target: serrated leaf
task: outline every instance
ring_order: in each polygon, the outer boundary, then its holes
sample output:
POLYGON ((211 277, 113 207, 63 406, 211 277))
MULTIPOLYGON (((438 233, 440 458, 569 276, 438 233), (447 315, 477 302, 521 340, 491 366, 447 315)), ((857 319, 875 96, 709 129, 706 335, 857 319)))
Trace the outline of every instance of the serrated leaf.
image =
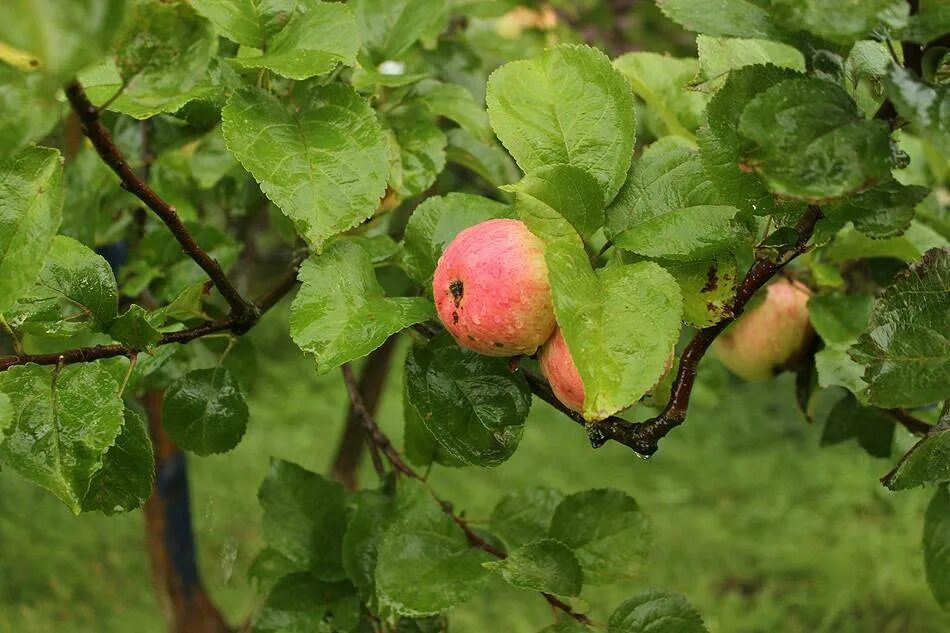
POLYGON ((795 72, 773 66, 762 66, 756 65, 732 71, 723 86, 707 105, 704 122, 698 133, 698 142, 703 165, 720 195, 719 204, 732 204, 744 212, 762 215, 776 211, 776 205, 772 195, 756 175, 742 170, 739 165, 743 155, 751 149, 752 144, 738 133, 740 116, 748 103, 758 94, 786 79, 797 76, 795 72))
POLYGON ((91 101, 98 105, 111 99, 121 90, 120 95, 109 105, 109 109, 127 114, 139 119, 145 119, 162 112, 174 112, 195 98, 208 98, 216 91, 207 79, 207 69, 217 50, 218 42, 209 22, 197 14, 187 2, 149 2, 136 5, 133 28, 126 30, 113 47, 116 52, 109 63, 86 72, 81 78, 91 101))
POLYGON ((123 423, 123 404, 118 395, 119 384, 104 364, 96 362, 68 365, 60 369, 31 364, 12 367, 0 374, 0 390, 8 396, 13 408, 13 417, 0 450, 3 461, 29 480, 49 490, 77 515, 82 509, 81 503, 95 474, 102 468, 104 454, 118 436, 123 423))
POLYGON ((515 587, 566 596, 574 596, 579 595, 583 581, 583 575, 579 561, 570 548, 555 539, 544 538, 529 543, 509 552, 508 558, 483 564, 488 568, 499 573, 505 581, 515 587))
POLYGON ((264 605, 254 618, 252 632, 257 633, 276 633, 349 631, 358 623, 360 607, 353 585, 347 582, 330 583, 321 581, 309 573, 301 572, 287 575, 280 579, 271 590, 264 605))
POLYGON ((642 569, 652 541, 649 524, 636 501, 621 491, 613 489, 595 489, 569 495, 557 507, 551 521, 549 536, 562 542, 573 549, 583 568, 585 584, 599 585, 630 580, 637 577, 642 569))
POLYGON ((42 268, 44 260, 61 221, 63 196, 61 159, 58 151, 46 148, 32 147, 11 156, 0 157, 0 313, 6 312, 31 286, 42 268))
POLYGON ((666 140, 652 144, 632 166, 627 181, 607 211, 606 236, 618 247, 647 257, 660 257, 683 261, 707 260, 716 254, 734 249, 747 233, 734 219, 739 210, 735 207, 719 205, 713 184, 708 179, 701 163, 698 153, 666 140))
POLYGON ((827 40, 841 44, 849 44, 858 40, 865 39, 882 29, 899 30, 906 25, 909 10, 908 3, 903 0, 773 0, 771 7, 776 17, 783 20, 789 28, 807 31, 827 40))
POLYGON ((950 611, 950 490, 944 485, 938 487, 926 511, 923 538, 924 562, 927 582, 935 599, 944 611, 950 611))
POLYGON ((437 505, 420 482, 413 480, 400 481, 400 508, 398 518, 386 531, 379 543, 376 570, 376 586, 380 601, 398 614, 413 617, 436 615, 464 602, 482 588, 487 580, 488 571, 481 564, 490 558, 487 553, 470 545, 459 527, 437 505))
POLYGON ((787 68, 800 72, 805 72, 805 58, 798 49, 783 43, 764 39, 724 38, 699 35, 697 40, 700 74, 693 80, 693 84, 702 84, 698 87, 705 90, 719 87, 730 71, 749 66, 769 64, 779 67, 787 68))
POLYGON ((350 7, 342 4, 318 2, 302 13, 294 13, 286 25, 267 42, 266 52, 260 55, 241 56, 233 58, 234 63, 247 68, 267 68, 284 77, 300 80, 328 73, 341 64, 348 66, 355 66, 359 43, 356 21, 350 7))
POLYGON ((419 106, 400 108, 390 113, 386 118, 390 141, 390 186, 401 198, 408 198, 422 193, 432 185, 445 166, 446 161, 445 148, 447 144, 447 138, 437 124, 434 116, 427 110, 419 106))
POLYGON ((856 439, 859 445, 873 457, 890 457, 895 427, 895 421, 891 416, 879 409, 861 405, 852 394, 848 394, 838 402, 829 414, 820 441, 821 445, 832 445, 851 439, 856 439))
POLYGON ((243 90, 234 94, 223 111, 222 131, 228 147, 261 185, 262 190, 296 225, 299 231, 318 252, 330 237, 348 229, 371 216, 384 192, 389 171, 388 153, 382 131, 369 104, 351 89, 339 84, 325 86, 301 87, 295 106, 259 90, 243 90))
POLYGON ((649 262, 613 266, 593 271, 580 237, 569 223, 558 211, 530 196, 518 196, 516 207, 522 219, 531 231, 545 242, 545 254, 556 317, 585 387, 584 417, 589 420, 603 419, 633 404, 651 388, 661 376, 678 335, 682 308, 682 299, 675 279, 655 263, 649 262))
POLYGON ((451 193, 447 195, 429 198, 415 209, 407 224, 404 239, 404 262, 408 276, 422 286, 428 289, 438 261, 446 246, 464 229, 487 220, 512 216, 513 210, 508 206, 488 198, 464 193, 451 193))
POLYGON ((440 24, 447 5, 447 0, 352 0, 350 3, 355 13, 363 48, 378 62, 397 59, 429 31, 440 24))
POLYGON ((236 42, 259 49, 264 47, 268 40, 285 25, 300 4, 300 0, 268 0, 264 2, 257 0, 190 0, 200 14, 209 19, 220 34, 236 42))
POLYGON ((163 408, 163 424, 171 439, 181 448, 202 456, 226 452, 238 445, 246 430, 249 413, 240 385, 228 369, 220 367, 192 370, 171 384, 165 394, 163 408))
POLYGON ((114 443, 104 454, 102 468, 92 478, 89 488, 82 501, 82 511, 97 510, 109 515, 121 512, 129 512, 142 506, 151 494, 155 469, 153 449, 145 422, 141 414, 126 408, 122 428, 114 443))
POLYGON ((868 398, 871 403, 883 407, 897 407, 927 404, 950 396, 950 320, 946 319, 950 311, 950 248, 930 250, 922 260, 896 279, 874 304, 867 330, 850 351, 852 358, 865 366, 864 380, 868 383, 868 398))
POLYGON ((330 582, 344 579, 346 575, 343 567, 342 552, 346 523, 343 488, 339 484, 290 462, 272 458, 269 471, 258 492, 258 497, 263 509, 262 527, 264 538, 268 545, 285 556, 301 570, 308 570, 319 580, 330 582))
POLYGON ((442 334, 423 346, 413 346, 406 359, 406 394, 408 402, 426 428, 445 450, 464 463, 483 466, 495 466, 507 460, 517 448, 531 403, 531 393, 524 376, 509 369, 507 359, 484 356, 458 346, 448 334, 442 334))
POLYGON ((539 168, 528 174, 517 183, 503 188, 519 197, 527 196, 538 202, 560 211, 584 240, 588 241, 604 225, 604 203, 603 194, 597 181, 590 174, 579 168, 562 163, 539 168))
POLYGON ((432 318, 434 310, 430 300, 418 297, 386 297, 375 275, 370 257, 359 245, 348 241, 339 241, 330 246, 321 256, 313 256, 304 263, 299 272, 301 287, 291 307, 290 331, 292 339, 306 352, 314 354, 319 372, 324 373, 342 364, 366 355, 381 345, 390 336, 414 324, 432 318))
POLYGON ((899 114, 909 120, 915 126, 917 134, 926 138, 945 154, 950 153, 950 89, 945 85, 931 86, 923 82, 911 72, 896 65, 891 68, 887 78, 888 94, 899 114))
POLYGON ((817 224, 815 231, 815 241, 821 243, 827 241, 848 222, 852 222, 856 229, 871 238, 883 238, 895 236, 906 230, 914 216, 914 209, 929 193, 928 188, 917 186, 905 186, 895 180, 891 179, 873 188, 823 207, 824 218, 817 224))
POLYGON ((491 531, 501 539, 509 549, 515 549, 534 540, 548 532, 555 509, 564 497, 563 493, 555 489, 540 486, 523 490, 507 493, 496 505, 491 515, 490 524, 491 531))
POLYGON ((701 114, 708 99, 704 94, 686 89, 700 71, 697 60, 689 58, 676 58, 648 52, 626 53, 612 63, 627 79, 633 90, 660 119, 666 128, 666 133, 680 136, 691 141, 696 140, 693 132, 699 125, 701 114))
POLYGON ((26 68, 38 70, 43 76, 50 95, 83 68, 104 55, 115 36, 121 32, 126 10, 130 3, 125 0, 72 0, 65 2, 58 0, 8 0, 0 4, 0 40, 24 57, 26 68))
POLYGON ((842 88, 825 80, 813 78, 787 79, 751 99, 739 118, 738 132, 756 144, 743 157, 745 168, 757 172, 772 191, 790 198, 813 201, 838 198, 867 188, 888 178, 892 167, 889 129, 882 120, 866 121, 851 96, 842 88))
POLYGON ((657 262, 674 277, 679 286, 683 301, 683 319, 687 324, 700 328, 712 325, 731 315, 737 281, 738 267, 736 260, 732 255, 724 254, 714 260, 690 262, 681 262, 662 260, 657 262))
POLYGON ((525 173, 553 164, 569 164, 586 171, 600 182, 607 203, 613 199, 624 180, 630 163, 635 135, 635 120, 632 94, 628 84, 602 53, 589 47, 561 45, 547 50, 534 59, 508 63, 494 72, 488 82, 487 101, 490 120, 494 131, 525 173))
POLYGON ((653 590, 640 593, 621 604, 610 617, 608 624, 608 633, 647 633, 655 631, 663 631, 663 633, 708 633, 698 612, 682 595, 653 590))
POLYGON ((657 4, 666 16, 691 31, 716 36, 748 37, 770 39, 779 39, 780 32, 779 28, 767 11, 750 0, 718 0, 716 7, 710 7, 707 3, 694 0, 657 0, 657 4))
POLYGON ((149 313, 139 305, 132 304, 126 312, 116 318, 109 326, 108 332, 113 339, 133 349, 144 350, 158 342, 162 337, 161 332, 157 330, 149 320, 149 313))

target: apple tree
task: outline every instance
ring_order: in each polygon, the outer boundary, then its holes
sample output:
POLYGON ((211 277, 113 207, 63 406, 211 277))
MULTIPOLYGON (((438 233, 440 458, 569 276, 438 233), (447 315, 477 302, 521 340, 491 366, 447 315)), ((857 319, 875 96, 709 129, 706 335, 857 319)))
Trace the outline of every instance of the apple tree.
POLYGON ((153 557, 176 631, 232 631, 200 586, 187 519, 187 458, 233 450, 254 420, 245 401, 256 369, 243 336, 291 295, 286 333, 313 361, 314 373, 339 372, 351 404, 341 451, 329 475, 276 459, 258 490, 266 543, 252 569, 264 597, 248 631, 444 631, 448 612, 498 578, 552 605, 552 632, 705 631, 702 618, 684 596, 658 591, 636 594, 607 613, 589 611, 583 592, 635 578, 651 545, 649 521, 634 499, 619 490, 514 490, 500 499, 487 525, 470 524, 462 500, 438 497, 428 477, 429 467, 490 468, 507 461, 519 446, 527 413, 537 399, 559 410, 582 446, 626 445, 632 459, 654 455, 665 436, 688 421, 691 392, 708 352, 748 381, 795 371, 797 401, 806 420, 819 390, 841 395, 824 423, 823 444, 854 440, 871 454, 890 455, 896 426, 920 438, 881 480, 888 489, 934 488, 923 531, 924 566, 936 600, 950 610, 950 227, 947 214, 950 143, 950 13, 940 0, 841 2, 814 0, 656 0, 662 14, 695 35, 695 56, 674 57, 640 50, 615 20, 639 6, 624 1, 416 0, 7 0, 0 7, 0 475, 25 477, 75 513, 144 511, 151 530, 174 535, 153 557), (391 442, 376 420, 379 391, 401 338, 405 341, 404 442, 391 442), (360 488, 355 470, 365 449, 379 478, 360 488))

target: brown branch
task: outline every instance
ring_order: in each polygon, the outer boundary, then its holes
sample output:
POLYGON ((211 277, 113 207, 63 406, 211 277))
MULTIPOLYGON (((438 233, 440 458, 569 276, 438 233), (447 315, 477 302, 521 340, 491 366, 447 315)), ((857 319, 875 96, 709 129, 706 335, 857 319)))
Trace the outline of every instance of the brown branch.
POLYGON ((164 200, 133 171, 99 118, 100 110, 91 103, 79 82, 74 82, 66 86, 65 93, 73 109, 79 117, 85 134, 90 140, 102 159, 119 177, 122 187, 137 197, 161 219, 177 239, 185 253, 199 265, 207 274, 230 307, 229 329, 239 335, 257 320, 257 307, 245 300, 227 277, 217 260, 200 247, 181 221, 175 209, 164 200))
POLYGON ((699 330, 684 350, 667 405, 659 415, 641 423, 633 424, 615 417, 589 424, 588 431, 593 446, 598 447, 611 440, 624 444, 643 456, 650 456, 656 452, 659 440, 666 436, 671 430, 684 422, 699 363, 717 337, 725 330, 727 326, 740 316, 749 300, 778 272, 793 259, 806 251, 816 224, 823 216, 820 207, 810 205, 796 226, 797 241, 776 258, 760 255, 755 261, 738 288, 731 307, 731 315, 716 324, 699 330))
MULTIPOLYGON (((155 345, 159 346, 176 343, 185 344, 203 337, 224 332, 243 334, 259 322, 260 318, 293 289, 296 284, 296 275, 300 262, 296 260, 287 272, 273 288, 261 296, 252 304, 254 308, 254 318, 250 321, 243 321, 232 313, 228 317, 215 321, 210 321, 194 327, 179 331, 166 333, 155 345)), ((70 364, 93 361, 120 356, 130 357, 145 350, 140 350, 118 343, 72 349, 50 354, 22 354, 0 358, 0 373, 14 366, 32 363, 42 365, 70 364)))
POLYGON ((934 427, 924 421, 917 418, 904 409, 896 408, 882 409, 890 415, 910 432, 916 435, 924 436, 934 427))
MULTIPOLYGON (((362 399, 354 376, 348 364, 344 364, 341 368, 353 411, 360 416, 364 428, 374 444, 385 457, 395 471, 423 483, 440 507, 463 532, 470 545, 501 559, 507 558, 507 553, 483 538, 470 528, 465 519, 454 513, 452 505, 439 497, 429 488, 424 478, 405 462, 368 410, 362 399)), ((576 612, 568 605, 551 594, 540 592, 546 601, 552 606, 560 610, 578 622, 588 626, 594 623, 585 615, 576 612)))

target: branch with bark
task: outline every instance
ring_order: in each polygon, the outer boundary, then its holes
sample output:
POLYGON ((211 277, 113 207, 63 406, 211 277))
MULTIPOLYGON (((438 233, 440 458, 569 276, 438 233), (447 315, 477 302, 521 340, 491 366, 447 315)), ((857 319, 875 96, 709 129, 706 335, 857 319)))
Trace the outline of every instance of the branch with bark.
MULTIPOLYGON (((359 387, 349 364, 344 364, 341 368, 344 381, 353 411, 360 419, 364 430, 373 445, 387 460, 394 472, 416 480, 423 484, 444 513, 448 515, 463 532, 470 545, 500 559, 507 558, 507 553, 484 539, 474 531, 462 517, 454 513, 452 505, 439 497, 429 488, 424 478, 404 461, 387 436, 381 429, 361 397, 359 387)), ((589 626, 594 624, 586 615, 576 612, 568 605, 552 594, 541 592, 542 597, 554 608, 560 610, 579 623, 589 626)))

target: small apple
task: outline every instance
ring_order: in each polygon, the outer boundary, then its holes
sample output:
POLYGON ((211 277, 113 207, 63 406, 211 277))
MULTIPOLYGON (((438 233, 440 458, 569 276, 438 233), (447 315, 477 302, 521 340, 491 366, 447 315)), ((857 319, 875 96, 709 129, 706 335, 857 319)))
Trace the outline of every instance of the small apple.
POLYGON ((541 369, 543 374, 548 381, 554 394, 560 402, 573 411, 582 413, 585 394, 584 386, 578 370, 573 360, 560 328, 557 328, 554 333, 542 348, 539 359, 541 369))
POLYGON ((788 367, 801 357, 814 333, 810 324, 807 303, 812 293, 807 287, 798 282, 786 279, 780 279, 767 286, 764 300, 746 312, 714 342, 714 351, 723 364, 735 374, 749 381, 766 381, 788 367))
POLYGON ((433 294, 438 315, 446 328, 461 346, 486 355, 502 357, 533 354, 550 336, 556 326, 542 241, 529 231, 522 222, 512 219, 494 219, 477 224, 460 232, 445 250, 437 265, 433 280, 433 294))

